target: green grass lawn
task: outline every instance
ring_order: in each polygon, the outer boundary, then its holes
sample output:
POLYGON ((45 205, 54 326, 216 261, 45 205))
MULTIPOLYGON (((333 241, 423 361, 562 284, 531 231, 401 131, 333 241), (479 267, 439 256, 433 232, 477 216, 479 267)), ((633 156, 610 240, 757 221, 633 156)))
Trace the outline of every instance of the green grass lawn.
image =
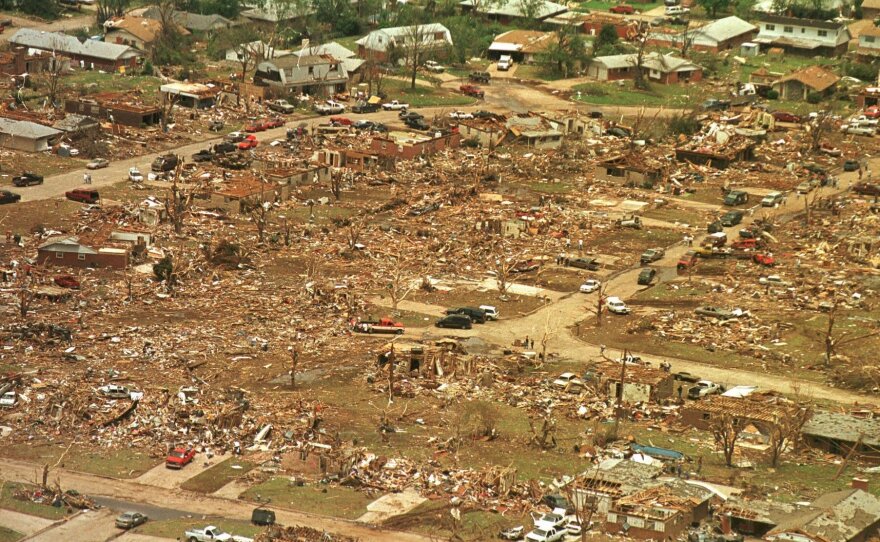
POLYGON ((410 88, 409 82, 390 78, 383 82, 383 90, 388 96, 390 100, 397 100, 408 103, 413 107, 448 107, 472 105, 478 101, 474 98, 470 97, 445 89, 417 85, 415 89, 410 88))
POLYGON ((38 486, 0 481, 0 508, 10 510, 21 513, 48 519, 55 520, 61 519, 68 515, 67 508, 61 507, 56 507, 46 504, 35 503, 29 500, 20 500, 14 497, 15 493, 22 489, 30 491, 36 490, 38 486))
MULTIPOLYGON (((73 446, 64 457, 60 466, 65 469, 118 478, 135 478, 139 476, 162 462, 162 458, 154 458, 142 451, 134 449, 105 449, 82 446, 73 446)), ((67 447, 59 445, 38 444, 34 443, 27 447, 17 446, 8 446, 0 447, 0 456, 27 461, 40 464, 47 463, 54 465, 67 447)))
POLYGON ((520 64, 516 66, 515 77, 522 79, 549 81, 559 80, 564 78, 562 74, 558 72, 551 66, 544 64, 520 64))
POLYGON ((132 530, 131 532, 143 535, 161 537, 177 540, 182 540, 185 531, 194 528, 203 528, 209 525, 213 525, 230 534, 248 537, 254 537, 265 529, 254 525, 247 521, 222 518, 207 517, 200 518, 186 518, 158 521, 148 521, 144 524, 132 530))
POLYGON ((589 0, 584 2, 580 2, 576 9, 582 11, 608 11, 613 7, 621 3, 627 3, 633 6, 633 8, 639 12, 646 12, 663 4, 661 2, 643 3, 623 2, 600 0, 589 0))
POLYGON ((226 485, 243 476, 255 467, 255 464, 247 461, 236 458, 230 458, 204 471, 198 475, 188 480, 181 485, 181 489, 202 493, 210 494, 220 489, 226 485))
POLYGON ((109 92, 129 92, 136 89, 141 91, 148 101, 154 100, 158 102, 158 91, 162 81, 158 77, 134 75, 122 75, 114 73, 102 73, 98 71, 90 71, 82 70, 63 78, 61 84, 68 88, 82 88, 86 93, 109 92))
POLYGON ((690 107, 704 99, 697 87, 677 84, 668 85, 653 83, 648 91, 643 91, 635 89, 632 81, 623 81, 619 83, 587 83, 573 87, 573 99, 586 103, 601 105, 636 106, 664 106, 672 108, 685 108, 690 107))
POLYGON ((354 519, 366 513, 366 506, 374 499, 361 492, 349 488, 318 485, 294 486, 288 478, 278 477, 252 487, 241 495, 242 499, 257 501, 258 494, 262 503, 269 499, 269 503, 273 505, 295 509, 300 511, 349 519, 354 519))
POLYGON ((0 542, 15 542, 19 540, 24 537, 24 534, 18 532, 4 527, 0 526, 0 542))

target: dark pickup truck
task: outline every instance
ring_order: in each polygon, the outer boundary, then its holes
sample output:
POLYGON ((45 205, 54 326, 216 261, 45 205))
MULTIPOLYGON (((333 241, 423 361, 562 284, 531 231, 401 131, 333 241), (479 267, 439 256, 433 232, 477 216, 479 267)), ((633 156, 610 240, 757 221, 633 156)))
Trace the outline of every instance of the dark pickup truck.
POLYGON ((575 258, 567 261, 567 265, 573 267, 593 271, 600 270, 600 263, 594 258, 575 258))
POLYGON ((44 180, 43 176, 30 172, 26 172, 21 175, 13 177, 12 181, 14 186, 19 187, 25 187, 35 185, 43 184, 44 180))

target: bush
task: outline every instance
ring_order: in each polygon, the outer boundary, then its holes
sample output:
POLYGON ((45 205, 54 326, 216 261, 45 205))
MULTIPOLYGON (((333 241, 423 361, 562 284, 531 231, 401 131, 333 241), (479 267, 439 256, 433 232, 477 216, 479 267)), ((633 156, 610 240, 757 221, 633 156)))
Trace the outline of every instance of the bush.
POLYGON ((471 137, 462 141, 461 144, 462 147, 471 148, 475 148, 480 146, 479 140, 475 137, 471 137))
POLYGON ((876 81, 878 76, 878 66, 872 64, 848 63, 846 66, 845 71, 846 75, 856 78, 862 81, 871 82, 876 81))
POLYGON ((154 74, 154 70, 153 65, 149 59, 144 62, 142 69, 142 75, 147 76, 151 76, 154 74))
POLYGON ((810 92, 807 96, 807 102, 811 104, 816 104, 820 103, 823 99, 823 95, 821 93, 817 92, 810 92))
POLYGON ((779 92, 774 89, 767 92, 767 98, 770 100, 777 100, 779 97, 779 92))

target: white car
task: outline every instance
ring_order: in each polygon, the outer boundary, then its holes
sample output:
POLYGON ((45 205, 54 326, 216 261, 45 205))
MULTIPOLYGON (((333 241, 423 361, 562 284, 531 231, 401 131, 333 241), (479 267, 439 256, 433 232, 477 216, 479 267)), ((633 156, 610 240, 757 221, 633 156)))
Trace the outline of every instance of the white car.
POLYGON ((10 408, 14 406, 17 402, 17 395, 15 391, 6 391, 0 398, 0 407, 5 408, 10 408))
POLYGON ((870 127, 866 127, 855 125, 845 125, 841 127, 841 131, 846 134, 857 135, 861 135, 865 136, 872 137, 876 134, 875 128, 870 127))
POLYGON ((698 399, 710 395, 719 393, 722 391, 721 386, 711 381, 705 380, 699 380, 688 392, 688 397, 692 399, 698 399))
POLYGON ((777 275, 771 275, 759 277, 759 284, 766 285, 787 286, 788 284, 781 276, 777 275))
POLYGON ((495 306, 485 305, 480 305, 479 308, 483 310, 486 314, 487 320, 497 320, 500 316, 499 312, 495 306))
POLYGON ((851 119, 850 120, 850 124, 865 127, 876 127, 880 124, 880 120, 862 115, 860 115, 851 119))
POLYGON ((667 16, 672 15, 680 15, 689 13, 691 9, 677 5, 675 6, 667 6, 665 9, 665 13, 667 16))
MULTIPOLYGON (((555 387, 566 388, 571 384, 582 386, 582 382, 575 373, 566 372, 559 375, 552 383, 555 387)), ((554 524, 555 526, 559 524, 554 524)), ((536 522, 537 525, 537 519, 536 522)))
POLYGON ((591 293, 599 290, 601 286, 601 282, 595 279, 591 279, 582 284, 579 288, 580 293, 591 293))
POLYGON ((530 542, 555 542, 563 540, 568 532, 563 528, 558 529, 556 528, 537 528, 526 535, 526 540, 530 542))
POLYGON ((606 302, 609 312, 616 314, 625 315, 630 313, 629 307, 618 297, 608 297, 606 302))
POLYGON ((449 117, 453 119, 460 120, 472 119, 475 117, 472 113, 460 111, 454 111, 449 113, 449 117))
POLYGON ((143 182, 144 178, 142 174, 138 168, 133 167, 129 169, 128 177, 131 182, 143 182))
POLYGON ((424 65, 426 70, 435 73, 443 73, 446 68, 435 61, 429 60, 424 63, 424 65))
POLYGON ((131 391, 126 387, 113 384, 107 384, 109 385, 102 386, 97 389, 100 394, 110 398, 131 398, 131 391))

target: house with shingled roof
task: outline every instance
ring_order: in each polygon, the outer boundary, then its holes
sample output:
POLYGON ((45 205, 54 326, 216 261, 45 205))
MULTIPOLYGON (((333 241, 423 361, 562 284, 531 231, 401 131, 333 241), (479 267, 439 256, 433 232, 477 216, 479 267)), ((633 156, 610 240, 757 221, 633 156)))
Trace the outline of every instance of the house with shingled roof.
POLYGON ((834 92, 840 77, 828 70, 814 65, 796 71, 774 81, 771 85, 774 90, 778 91, 781 99, 786 100, 806 100, 811 93, 818 93, 823 96, 827 96, 834 92))

